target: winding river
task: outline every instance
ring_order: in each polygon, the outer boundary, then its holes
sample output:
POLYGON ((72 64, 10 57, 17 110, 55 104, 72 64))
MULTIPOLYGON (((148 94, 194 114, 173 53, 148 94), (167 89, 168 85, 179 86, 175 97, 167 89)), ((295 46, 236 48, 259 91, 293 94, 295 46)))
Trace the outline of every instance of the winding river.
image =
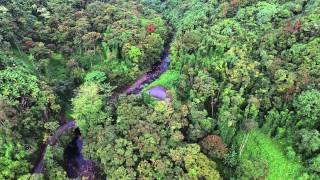
MULTIPOLYGON (((93 164, 91 161, 84 158, 81 151, 82 151, 83 142, 80 131, 77 127, 76 123, 73 119, 65 124, 59 127, 57 131, 45 142, 41 145, 39 155, 36 161, 35 165, 33 169, 33 173, 42 173, 44 169, 44 157, 47 149, 49 145, 54 146, 58 141, 61 135, 62 135, 69 130, 76 128, 74 131, 74 137, 73 139, 64 150, 63 158, 64 160, 64 167, 67 173, 68 177, 75 178, 83 176, 93 180, 94 176, 94 171, 93 164)), ((174 33, 170 32, 164 46, 164 50, 161 57, 161 62, 154 65, 152 69, 141 76, 132 84, 120 93, 115 93, 111 96, 110 101, 115 101, 121 95, 139 94, 144 86, 156 80, 162 74, 167 70, 170 62, 169 55, 170 48, 174 33)))

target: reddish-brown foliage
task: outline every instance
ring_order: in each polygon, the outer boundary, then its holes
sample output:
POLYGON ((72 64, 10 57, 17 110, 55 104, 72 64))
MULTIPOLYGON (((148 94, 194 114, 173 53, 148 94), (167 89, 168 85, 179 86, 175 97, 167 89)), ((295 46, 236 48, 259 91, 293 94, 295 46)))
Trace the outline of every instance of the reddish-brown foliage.
POLYGON ((230 0, 230 5, 234 8, 238 6, 239 4, 239 0, 230 0))
POLYGON ((83 16, 83 12, 81 11, 76 11, 74 14, 75 17, 77 18, 81 18, 83 16))
POLYGON ((231 8, 229 3, 224 4, 222 5, 222 9, 221 13, 222 17, 226 17, 226 16, 228 12, 231 8))
POLYGON ((289 89, 288 87, 287 94, 293 95, 291 94, 294 94, 296 92, 296 88, 294 87, 290 87, 289 89))
POLYGON ((306 85, 308 84, 312 81, 310 75, 306 73, 302 75, 302 82, 305 86, 306 85))
POLYGON ((228 148, 224 145, 220 136, 214 135, 209 135, 201 141, 201 145, 205 153, 209 154, 210 156, 220 158, 224 157, 224 155, 228 152, 228 148))
POLYGON ((25 45, 30 47, 33 46, 33 41, 31 40, 28 40, 24 41, 24 43, 25 45))
POLYGON ((291 100, 294 93, 296 93, 297 89, 294 87, 290 87, 290 89, 289 87, 283 97, 285 101, 290 101, 291 100))
POLYGON ((147 24, 146 30, 148 33, 152 33, 155 32, 156 28, 154 24, 149 24, 148 26, 147 24))
POLYGON ((78 62, 74 59, 71 59, 67 62, 67 66, 70 68, 74 68, 78 66, 78 62))
POLYGON ((297 21, 296 21, 294 25, 289 21, 287 25, 287 31, 293 33, 295 33, 299 31, 302 26, 302 22, 299 20, 297 21))

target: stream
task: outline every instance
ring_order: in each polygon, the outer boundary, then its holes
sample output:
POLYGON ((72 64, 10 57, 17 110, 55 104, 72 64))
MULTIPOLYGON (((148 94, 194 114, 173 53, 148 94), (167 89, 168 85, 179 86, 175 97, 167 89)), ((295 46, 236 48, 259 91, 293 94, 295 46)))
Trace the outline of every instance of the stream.
POLYGON ((145 85, 146 85, 154 81, 158 78, 160 77, 160 75, 167 71, 170 61, 169 57, 169 52, 171 43, 173 36, 174 35, 169 34, 168 40, 166 42, 163 53, 161 57, 161 62, 155 65, 154 66, 152 69, 144 74, 139 78, 122 93, 123 94, 127 95, 132 94, 139 94, 145 85))
MULTIPOLYGON (((92 162, 84 158, 82 153, 83 141, 80 130, 78 129, 75 121, 72 120, 59 127, 57 131, 44 143, 41 145, 39 155, 36 161, 35 165, 33 169, 33 173, 42 173, 44 169, 44 158, 48 145, 53 146, 58 142, 60 136, 67 132, 69 130, 75 128, 74 133, 74 137, 73 139, 64 150, 63 156, 64 162, 64 167, 66 171, 69 178, 87 177, 90 179, 94 179, 94 167, 92 162)), ((170 62, 169 55, 170 48, 173 37, 173 32, 170 32, 166 41, 164 45, 164 49, 161 58, 161 62, 155 64, 153 68, 138 78, 135 82, 119 93, 114 93, 108 101, 114 102, 121 95, 139 94, 144 86, 156 80, 162 74, 167 70, 170 62)))

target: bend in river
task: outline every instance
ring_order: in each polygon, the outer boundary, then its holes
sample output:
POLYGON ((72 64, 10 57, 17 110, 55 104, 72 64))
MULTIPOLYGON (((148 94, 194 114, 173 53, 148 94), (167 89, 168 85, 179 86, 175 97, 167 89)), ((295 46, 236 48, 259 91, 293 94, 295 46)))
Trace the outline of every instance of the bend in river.
POLYGON ((161 62, 154 65, 154 66, 152 69, 141 76, 131 85, 121 93, 115 96, 123 95, 136 94, 140 93, 144 86, 154 81, 158 78, 160 77, 160 75, 164 73, 168 68, 170 61, 169 57, 171 44, 172 41, 175 33, 171 32, 168 35, 168 37, 164 46, 164 50, 161 56, 161 62))
MULTIPOLYGON (((65 169, 67 173, 70 178, 75 178, 83 176, 91 178, 95 177, 94 176, 94 171, 92 162, 84 158, 81 151, 84 143, 81 137, 80 129, 79 131, 78 127, 75 131, 75 135, 73 139, 65 149, 63 160, 64 158, 65 169)), ((173 32, 170 32, 166 41, 163 52, 161 58, 161 62, 154 65, 154 68, 144 74, 139 78, 131 85, 122 92, 114 94, 110 101, 117 99, 119 95, 139 94, 145 85, 150 83, 156 80, 162 74, 167 70, 170 60, 168 57, 172 40, 173 40, 173 32)), ((67 132, 69 129, 76 128, 76 122, 72 120, 61 126, 59 128, 40 148, 40 153, 37 160, 32 173, 43 173, 44 165, 43 161, 48 145, 52 146, 56 144, 60 136, 67 132)))

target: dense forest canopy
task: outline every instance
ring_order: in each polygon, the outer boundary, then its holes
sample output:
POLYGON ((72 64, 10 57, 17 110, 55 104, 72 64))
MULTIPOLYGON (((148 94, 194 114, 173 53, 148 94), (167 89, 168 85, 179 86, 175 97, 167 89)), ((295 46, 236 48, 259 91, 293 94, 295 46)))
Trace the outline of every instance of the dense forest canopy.
POLYGON ((0 0, 0 179, 36 180, 41 179, 58 180, 78 178, 87 179, 140 180, 167 179, 198 179, 213 180, 226 179, 315 180, 320 179, 320 0, 0 0))

